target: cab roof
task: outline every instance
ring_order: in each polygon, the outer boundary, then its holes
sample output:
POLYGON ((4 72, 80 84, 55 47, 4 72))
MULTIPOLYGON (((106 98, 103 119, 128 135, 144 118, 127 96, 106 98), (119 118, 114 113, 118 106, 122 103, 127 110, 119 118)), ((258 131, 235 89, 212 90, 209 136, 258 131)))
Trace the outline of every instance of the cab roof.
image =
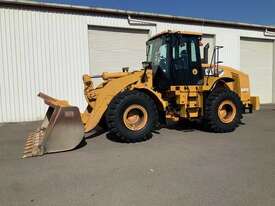
POLYGON ((184 31, 175 31, 167 30, 169 31, 164 31, 153 36, 147 41, 149 41, 156 38, 166 34, 180 34, 184 35, 197 36, 202 36, 203 34, 198 32, 184 31))

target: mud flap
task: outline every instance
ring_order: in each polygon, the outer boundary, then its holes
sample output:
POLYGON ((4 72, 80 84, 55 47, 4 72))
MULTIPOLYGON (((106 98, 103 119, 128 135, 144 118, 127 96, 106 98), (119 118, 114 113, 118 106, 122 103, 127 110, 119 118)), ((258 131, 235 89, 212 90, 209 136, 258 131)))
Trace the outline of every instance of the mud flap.
POLYGON ((80 113, 78 108, 73 106, 65 105, 59 105, 59 100, 49 97, 43 94, 39 94, 45 101, 45 103, 49 105, 47 112, 41 126, 36 130, 28 136, 25 144, 23 158, 44 155, 42 154, 71 150, 78 146, 84 137, 84 128, 81 119, 80 113))

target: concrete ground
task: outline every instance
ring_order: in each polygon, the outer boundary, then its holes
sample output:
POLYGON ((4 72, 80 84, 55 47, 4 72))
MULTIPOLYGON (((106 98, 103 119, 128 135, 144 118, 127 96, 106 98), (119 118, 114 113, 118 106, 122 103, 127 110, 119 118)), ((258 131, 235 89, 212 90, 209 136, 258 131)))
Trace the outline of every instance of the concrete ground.
POLYGON ((126 144, 114 142, 106 138, 106 133, 87 140, 87 145, 73 151, 47 155, 35 158, 20 159, 25 136, 39 124, 38 122, 32 123, 13 123, 0 125, 0 205, 6 206, 21 205, 29 206, 34 205, 56 206, 81 205, 123 206, 138 205, 155 205, 159 206, 176 205, 198 206, 202 205, 213 206, 275 206, 275 106, 269 106, 256 113, 246 115, 243 121, 244 125, 240 126, 235 132, 227 134, 216 134, 176 127, 176 129, 164 128, 149 141, 135 144, 126 144))

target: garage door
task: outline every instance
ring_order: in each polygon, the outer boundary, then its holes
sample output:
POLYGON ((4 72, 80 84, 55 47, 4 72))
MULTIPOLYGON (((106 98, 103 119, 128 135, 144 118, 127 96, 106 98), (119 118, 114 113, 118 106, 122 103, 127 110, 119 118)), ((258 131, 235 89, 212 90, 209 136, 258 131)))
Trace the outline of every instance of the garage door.
MULTIPOLYGON (((88 36, 89 34, 89 46, 90 74, 100 74, 104 71, 121 71, 122 67, 129 67, 130 70, 140 69, 142 65, 141 63, 146 60, 146 42, 149 36, 147 30, 124 29, 118 28, 94 27, 89 27, 88 36)), ((97 80, 96 85, 101 81, 97 80)))
POLYGON ((249 74, 250 78, 251 90, 252 95, 260 96, 261 103, 272 103, 272 89, 273 61, 274 57, 273 50, 273 41, 256 39, 245 38, 241 38, 241 70, 248 74, 249 74))
POLYGON ((201 48, 200 46, 201 58, 205 57, 204 56, 203 48, 208 42, 210 47, 209 48, 208 59, 209 63, 210 63, 214 49, 215 43, 215 37, 214 35, 210 35, 204 34, 202 37, 202 41, 203 45, 201 48))

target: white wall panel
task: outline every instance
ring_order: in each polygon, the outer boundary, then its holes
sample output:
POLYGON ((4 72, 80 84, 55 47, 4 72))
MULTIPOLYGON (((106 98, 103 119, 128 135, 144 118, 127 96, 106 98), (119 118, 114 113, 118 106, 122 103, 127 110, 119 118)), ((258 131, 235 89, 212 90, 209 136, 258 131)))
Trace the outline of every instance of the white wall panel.
POLYGON ((68 99, 72 104, 80 106, 82 111, 85 107, 83 95, 82 78, 82 74, 89 72, 89 62, 87 54, 87 25, 84 17, 71 14, 16 9, 0 8, 1 31, 0 36, 1 41, 0 64, 1 90, 0 97, 1 109, 0 122, 27 121, 41 119, 47 107, 43 103, 36 95, 40 90, 57 98, 68 99))
POLYGON ((215 35, 216 45, 224 45, 225 47, 221 52, 221 58, 225 64, 233 67, 240 68, 240 36, 246 37, 265 38, 273 39, 270 37, 264 37, 263 32, 246 30, 223 28, 195 25, 188 25, 171 22, 154 21, 158 26, 130 25, 126 17, 87 14, 83 15, 79 14, 57 12, 42 10, 32 10, 0 7, 0 114, 0 122, 29 121, 41 119, 43 117, 46 107, 40 99, 36 95, 40 90, 55 97, 69 100, 74 105, 79 106, 81 111, 85 108, 85 102, 83 97, 82 74, 89 73, 88 29, 88 25, 107 26, 125 28, 148 29, 151 35, 164 30, 187 30, 200 32, 215 35))
MULTIPOLYGON (((148 30, 127 29, 104 27, 100 27, 89 27, 89 42, 90 70, 90 74, 101 74, 102 71, 111 72, 121 71, 122 67, 129 67, 129 71, 133 71, 142 68, 142 61, 146 61, 146 47, 145 43, 148 39, 148 30)), ((102 81, 101 79, 94 79, 94 84, 95 86, 99 85, 102 81)))
POLYGON ((272 79, 272 102, 275 103, 275 42, 274 40, 273 47, 273 56, 274 54, 273 59, 273 64, 272 79))
POLYGON ((252 38, 241 38, 241 45, 240 49, 241 53, 241 70, 249 74, 251 82, 251 92, 255 95, 260 96, 261 103, 272 103, 272 85, 273 75, 272 75, 274 55, 273 50, 273 46, 274 42, 269 40, 265 40, 252 38))

